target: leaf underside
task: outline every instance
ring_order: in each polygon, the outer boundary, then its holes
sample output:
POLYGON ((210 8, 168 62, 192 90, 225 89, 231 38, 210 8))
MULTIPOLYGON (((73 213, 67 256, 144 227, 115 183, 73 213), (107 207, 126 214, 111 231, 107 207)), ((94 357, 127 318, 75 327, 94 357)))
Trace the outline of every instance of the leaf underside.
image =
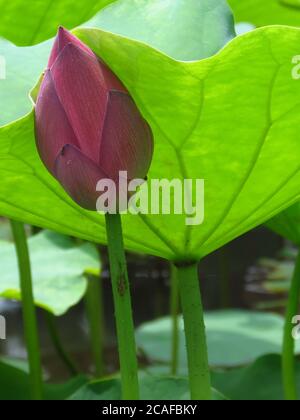
POLYGON ((97 28, 143 42, 178 60, 192 61, 211 56, 221 49, 227 42, 235 36, 233 17, 226 0, 180 0, 118 0, 102 10, 83 26, 97 28))
POLYGON ((292 206, 286 210, 282 212, 269 221, 265 224, 274 231, 284 237, 290 240, 295 244, 300 247, 300 203, 297 203, 292 206))
POLYGON ((83 1, 63 0, 32 1, 14 0, 12 1, 0 0, 0 8, 1 12, 0 19, 0 36, 4 37, 17 45, 26 46, 37 44, 54 36, 59 25, 63 25, 67 28, 71 29, 81 24, 89 19, 101 9, 116 0, 87 0, 83 1))
MULTIPOLYGON (((141 43, 98 30, 80 29, 76 32, 115 72, 127 87, 153 130, 155 139, 155 152, 149 178, 205 179, 205 222, 198 226, 186 226, 184 215, 123 216, 126 249, 174 259, 200 258, 279 213, 300 198, 300 178, 298 122, 300 83, 291 78, 291 58, 299 52, 300 30, 292 28, 273 27, 256 30, 235 39, 216 55, 208 59, 195 62, 179 62, 141 43)), ((104 219, 101 215, 84 211, 69 199, 54 179, 50 177, 38 158, 34 140, 33 113, 0 130, 1 153, 0 170, 2 181, 0 188, 0 210, 3 215, 100 243, 106 243, 104 219)))

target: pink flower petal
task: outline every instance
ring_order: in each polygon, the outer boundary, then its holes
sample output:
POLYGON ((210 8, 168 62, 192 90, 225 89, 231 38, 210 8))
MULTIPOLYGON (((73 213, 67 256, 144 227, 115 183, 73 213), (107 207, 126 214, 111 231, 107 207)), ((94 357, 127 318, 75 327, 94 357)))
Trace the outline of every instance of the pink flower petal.
POLYGON ((71 125, 79 142, 79 146, 83 153, 96 162, 99 155, 100 146, 102 131, 105 115, 107 99, 105 84, 99 63, 96 57, 93 57, 72 44, 68 44, 64 49, 55 62, 51 69, 51 73, 53 78, 57 94, 67 115, 71 125))
POLYGON ((61 151, 57 158, 55 166, 55 175, 66 191, 73 199, 77 204, 86 209, 91 210, 96 210, 96 202, 100 194, 96 189, 97 183, 102 179, 107 177, 101 169, 96 166, 96 164, 83 154, 78 148, 71 145, 66 145, 61 151))
POLYGON ((113 179, 117 179, 120 171, 127 171, 128 179, 139 178, 144 178, 148 172, 151 162, 153 151, 153 139, 151 129, 140 113, 134 102, 128 94, 112 90, 109 94, 106 117, 103 131, 99 163, 101 167, 113 179))
POLYGON ((112 90, 122 91, 120 92, 128 93, 127 89, 126 89, 122 83, 117 77, 110 69, 102 60, 98 58, 101 69, 105 83, 106 88, 108 92, 112 90))
POLYGON ((49 69, 45 74, 40 90, 35 109, 35 125, 37 148, 41 158, 48 170, 53 174, 55 160, 59 152, 65 144, 79 145, 74 133, 69 123, 64 110, 60 103, 56 93, 49 69))

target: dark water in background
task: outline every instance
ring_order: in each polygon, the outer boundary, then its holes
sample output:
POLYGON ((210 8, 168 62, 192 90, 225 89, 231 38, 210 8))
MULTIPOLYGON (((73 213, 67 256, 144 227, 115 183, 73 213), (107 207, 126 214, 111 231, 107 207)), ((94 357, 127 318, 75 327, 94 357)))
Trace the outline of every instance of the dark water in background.
MULTIPOLYGON (((200 265, 200 278, 205 309, 216 309, 226 307, 248 308, 255 297, 245 294, 245 280, 247 271, 260 257, 274 257, 284 244, 283 239, 264 228, 259 228, 236 240, 222 249, 205 258, 200 265)), ((128 266, 131 283, 134 317, 136 326, 146 321, 168 314, 169 308, 169 264, 163 260, 152 257, 141 257, 133 255, 128 255, 128 266)), ((88 329, 88 325, 85 315, 84 305, 83 302, 58 319, 58 328, 66 349, 71 354, 80 370, 88 373, 91 368, 91 362, 88 329)), ((0 301, 0 313, 7 318, 7 340, 0 342, 0 355, 26 359, 26 354, 23 339, 21 310, 19 302, 0 301)), ((114 314, 111 289, 105 253, 104 256, 103 291, 106 342, 105 347, 105 359, 108 372, 113 372, 117 366, 116 341, 113 314, 114 314)), ((43 362, 48 379, 59 381, 68 378, 68 372, 56 354, 49 336, 42 310, 38 310, 39 325, 43 362)))

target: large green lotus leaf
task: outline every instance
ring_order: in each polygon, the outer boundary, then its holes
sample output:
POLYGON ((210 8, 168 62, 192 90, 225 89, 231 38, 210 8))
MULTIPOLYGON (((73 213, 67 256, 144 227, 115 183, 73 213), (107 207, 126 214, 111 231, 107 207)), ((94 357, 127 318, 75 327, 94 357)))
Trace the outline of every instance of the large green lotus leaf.
MULTIPOLYGON (((35 304, 57 315, 61 315, 78 302, 83 296, 85 292, 87 284, 84 275, 85 271, 94 270, 99 270, 99 259, 97 255, 97 251, 94 246, 90 244, 86 244, 79 246, 75 246, 70 239, 61 235, 51 232, 42 232, 29 238, 28 242, 31 260, 35 304)), ((0 241, 1 272, 0 283, 0 296, 9 299, 20 299, 19 277, 14 244, 4 241, 0 241)))
POLYGON ((290 240, 299 246, 300 246, 300 203, 296 203, 296 204, 292 206, 269 221, 267 222, 267 226, 270 227, 274 231, 290 240))
MULTIPOLYGON (((11 400, 15 401, 28 400, 31 398, 30 393, 30 379, 28 373, 28 367, 27 363, 18 360, 10 359, 0 359, 0 400, 4 401, 11 400)), ((72 395, 79 389, 83 387, 87 380, 84 376, 79 376, 71 379, 68 382, 60 384, 43 384, 44 396, 44 400, 64 400, 68 398, 72 395)))
MULTIPOLYGON (((272 400, 276 401, 280 400, 284 400, 284 393, 282 381, 282 363, 280 355, 267 355, 257 359, 254 363, 247 367, 221 372, 212 372, 212 384, 215 387, 225 395, 232 400, 239 400, 243 401, 248 400, 254 401, 261 400, 272 400)), ((298 394, 300 397, 300 362, 297 360, 296 369, 298 394)))
MULTIPOLYGON (((257 358, 270 353, 280 353, 282 346, 282 338, 284 322, 283 318, 278 315, 259 312, 254 312, 238 310, 227 310, 223 311, 213 311, 205 313, 205 320, 207 331, 207 336, 210 365, 216 367, 225 367, 240 366, 252 362, 257 358)), ((171 354, 172 331, 171 329, 172 323, 170 317, 160 319, 145 323, 138 328, 136 333, 137 343, 150 360, 164 364, 168 373, 169 369, 171 354)), ((179 356, 179 374, 187 374, 186 348, 184 334, 183 321, 180 317, 179 356)), ((300 343, 296 350, 300 350, 300 343)))
POLYGON ((3 57, 5 68, 5 79, 0 79, 0 126, 8 123, 25 115, 33 108, 28 93, 37 81, 45 67, 48 59, 52 41, 48 41, 33 47, 17 47, 8 41, 0 38, 0 57, 3 57))
POLYGON ((279 24, 283 25, 298 26, 300 25, 300 4, 299 0, 227 0, 233 11, 236 22, 249 22, 257 26, 275 25, 279 24))
MULTIPOLYGON (((196 62, 179 62, 141 43, 98 30, 80 29, 76 33, 96 51, 112 68, 128 88, 153 130, 155 138, 155 153, 148 179, 203 178, 206 184, 205 199, 205 222, 200 226, 186 226, 186 215, 155 215, 139 216, 127 215, 123 217, 126 246, 129 250, 149 253, 172 259, 200 258, 247 231, 264 222, 300 199, 300 172, 299 157, 300 147, 298 124, 300 84, 291 78, 291 57, 299 53, 300 31, 293 28, 274 27, 257 30, 236 38, 215 56, 196 62)), ((101 243, 105 242, 104 218, 100 215, 82 210, 68 198, 56 181, 50 177, 38 158, 34 143, 33 114, 0 130, 1 158, 0 212, 4 215, 101 243)))
POLYGON ((28 1, 20 0, 0 0, 0 36, 1 36, 15 43, 16 45, 25 46, 36 44, 54 36, 58 26, 62 25, 70 29, 74 28, 89 19, 102 8, 106 6, 114 0, 86 0, 82 1, 64 0, 32 0, 28 1))
POLYGON ((196 60, 213 55, 235 36, 233 17, 226 0, 170 0, 118 0, 98 13, 87 25, 105 30, 144 42, 179 60, 196 60))
MULTIPOLYGON (((213 54, 226 44, 234 35, 233 19, 225 0, 189 0, 188 7, 184 0, 129 0, 115 2, 101 13, 88 24, 124 35, 130 38, 146 42, 153 47, 157 47, 167 54, 181 60, 188 59, 199 59, 213 54), (198 30, 200 25, 203 30, 198 30)), ((32 47, 24 48, 17 47, 4 39, 0 40, 0 60, 5 58, 6 68, 6 80, 0 80, 0 126, 8 123, 23 116, 31 110, 31 104, 28 97, 28 92, 36 82, 45 67, 53 40, 32 47)))
MULTIPOLYGON (((284 400, 284 391, 282 381, 282 362, 280 354, 268 354, 259 358, 249 365, 232 369, 213 369, 211 372, 211 378, 212 386, 228 399, 233 400, 248 400, 252 401, 261 400, 271 400, 273 401, 284 400)), ((169 375, 170 367, 166 370, 162 365, 153 365, 146 368, 146 372, 158 376, 169 375)), ((300 363, 297 359, 296 367, 297 385, 300 397, 300 363)), ((183 373, 187 376, 187 369, 183 373)))
MULTIPOLYGON (((190 395, 188 380, 187 378, 176 378, 172 377, 149 375, 141 372, 140 377, 140 387, 141 399, 146 400, 188 400, 190 395)), ((79 389, 75 391, 73 395, 69 397, 69 400, 85 400, 89 401, 102 400, 121 400, 121 384, 119 379, 114 378, 98 381, 94 381, 84 385, 79 389)), ((213 400, 225 400, 226 398, 221 394, 215 390, 213 390, 213 400)))

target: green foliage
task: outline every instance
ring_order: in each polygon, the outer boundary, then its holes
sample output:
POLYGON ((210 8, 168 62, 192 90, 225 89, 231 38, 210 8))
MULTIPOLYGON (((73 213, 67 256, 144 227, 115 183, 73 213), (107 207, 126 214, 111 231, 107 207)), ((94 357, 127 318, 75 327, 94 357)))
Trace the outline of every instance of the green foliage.
MULTIPOLYGON (((0 0, 0 37, 0 55, 5 57, 7 78, 0 81, 1 126, 28 114, 19 120, 0 128, 0 214, 95 242, 106 243, 104 218, 95 213, 84 211, 73 202, 45 169, 37 154, 34 137, 34 117, 27 95, 46 65, 52 40, 29 48, 15 46, 33 45, 53 37, 59 24, 72 28, 88 20, 103 8, 88 24, 99 29, 79 29, 75 32, 112 68, 124 83, 153 129, 155 140, 155 154, 149 178, 205 179, 205 220, 202 226, 186 226, 184 215, 124 216, 125 245, 129 250, 151 254, 170 259, 199 259, 258 225, 273 217, 268 226, 300 246, 300 206, 296 202, 300 197, 300 178, 298 129, 300 82, 292 79, 292 58, 299 54, 300 32, 295 28, 276 27, 260 29, 234 39, 232 16, 225 0, 160 0, 103 0, 79 2, 60 0, 53 2, 15 0, 10 2, 0 0)), ((70 239, 45 231, 29 239, 33 273, 35 304, 59 316, 81 299, 86 290, 85 269, 97 270, 98 258, 93 245, 74 246, 70 239)), ((206 315, 211 365, 226 368, 252 362, 257 357, 281 350, 283 319, 276 315, 239 311, 222 311, 206 315)), ((283 398, 279 356, 264 356, 248 367, 212 373, 213 385, 229 398, 240 400, 265 399, 278 400, 283 398)), ((250 22, 257 26, 280 24, 300 26, 300 8, 298 0, 229 0, 237 21, 250 22)), ((45 385, 46 399, 98 400, 119 399, 122 395, 118 378, 88 383, 86 379, 80 377, 61 385, 45 385)), ((144 325, 137 330, 138 344, 153 361, 161 363, 157 372, 169 372, 171 349, 170 319, 162 319, 144 325)), ((141 374, 141 395, 143 399, 187 399, 189 395, 187 378, 173 378, 141 374)), ((27 370, 10 361, 0 361, 0 399, 29 399, 27 370)), ((10 299, 20 299, 14 244, 2 241, 0 247, 2 275, 0 281, 0 296, 10 299)), ((180 374, 187 371, 182 321, 180 327, 180 374)), ((214 399, 224 399, 221 394, 214 392, 214 399)), ((296 365, 300 383, 300 364, 296 365)))
POLYGON ((300 246, 300 203, 296 203, 296 204, 292 206, 269 221, 268 220, 267 226, 277 233, 286 238, 292 241, 296 245, 300 246))
POLYGON ((300 26, 300 4, 298 0, 227 0, 233 11, 236 22, 249 22, 258 27, 260 26, 273 25, 281 25, 300 26))
MULTIPOLYGON (((42 232, 28 239, 31 261, 35 304, 58 316, 66 312, 70 307, 75 305, 85 294, 87 283, 83 273, 88 269, 99 270, 99 260, 95 247, 90 244, 86 244, 79 246, 75 246, 70 239, 52 232, 42 232)), ((19 278, 14 244, 4 241, 0 241, 0 248, 1 268, 2 272, 0 280, 0 296, 9 299, 20 299, 19 278)))
MULTIPOLYGON (((250 400, 254 401, 259 400, 277 401, 284 400, 284 396, 281 373, 281 357, 278 355, 267 355, 257 360, 250 366, 228 371, 212 373, 212 381, 213 385, 231 400, 242 400, 240 401, 250 400)), ((296 366, 298 388, 298 392, 300 396, 300 364, 298 360, 296 366)))
MULTIPOLYGON (((28 369, 27 364, 16 360, 6 359, 2 359, 0 362, 0 400, 4 401, 11 400, 15 401, 20 400, 30 400, 30 393, 28 369)), ((83 376, 79 376, 74 378, 63 384, 44 384, 44 396, 46 400, 65 400, 75 392, 87 382, 87 379, 83 376)))
POLYGON ((197 60, 211 56, 221 49, 227 42, 235 36, 232 14, 225 0, 169 0, 118 0, 102 11, 88 22, 86 26, 98 28, 144 42, 172 57, 181 60, 197 60))
POLYGON ((0 19, 0 36, 1 36, 13 42, 17 45, 24 46, 36 44, 54 36, 59 25, 62 25, 70 29, 74 28, 89 19, 102 8, 106 6, 114 0, 86 0, 82 1, 64 0, 47 1, 41 0, 29 0, 31 1, 18 0, 8 1, 4 0, 0 0, 0 8, 1 12, 0 19))
MULTIPOLYGON (((297 139, 298 125, 298 101, 300 86, 291 76, 291 57, 298 53, 300 34, 296 28, 264 28, 236 38, 216 55, 208 59, 195 62, 178 62, 141 43, 97 30, 78 30, 77 34, 93 48, 113 69, 129 89, 145 117, 151 125, 155 136, 155 152, 149 178, 206 179, 205 204, 206 214, 204 224, 199 226, 185 226, 185 215, 124 216, 125 243, 128 249, 173 259, 200 258, 267 220, 299 199, 299 159, 300 145, 297 139), (282 149, 282 137, 286 145, 282 149)), ((0 186, 0 210, 2 214, 37 225, 105 244, 104 220, 102 216, 82 210, 68 198, 56 181, 45 170, 37 154, 34 141, 33 118, 32 114, 0 130, 1 157, 0 170, 3 180, 0 186)))
POLYGON ((28 94, 32 87, 37 81, 46 65, 50 51, 52 40, 35 46, 26 48, 18 47, 7 41, 0 38, 0 55, 5 58, 6 72, 6 76, 5 80, 0 80, 0 125, 4 125, 23 116, 31 111, 32 105, 28 94))
MULTIPOLYGON (((189 387, 187 378, 172 378, 141 374, 140 379, 140 384, 141 400, 189 400, 189 387)), ((69 398, 71 400, 121 400, 121 385, 118 379, 97 381, 84 385, 69 398)), ((225 398, 218 391, 213 390, 213 400, 224 400, 225 398)))
MULTIPOLYGON (((283 318, 277 315, 259 312, 255 312, 235 310, 228 310, 224 311, 214 311, 205 313, 205 318, 210 365, 216 367, 225 367, 240 366, 252 362, 257 358, 270 353, 280 353, 282 345, 283 328, 284 322, 283 318)), ((138 328, 136 335, 138 345, 153 362, 159 362, 166 366, 160 370, 160 373, 169 371, 169 366, 171 362, 171 322, 170 318, 162 318, 145 324, 138 328)), ((183 325, 182 319, 180 317, 179 356, 179 374, 186 374, 187 370, 187 366, 183 325)), ((300 352, 300 345, 298 349, 300 352)))
MULTIPOLYGON (((226 44, 226 42, 234 36, 234 29, 232 16, 224 0, 214 0, 211 5, 211 0, 189 0, 188 8, 185 0, 118 0, 101 12, 87 24, 87 25, 118 33, 133 39, 143 41, 180 60, 189 59, 199 59, 213 54, 226 44), (205 31, 199 31, 199 24, 204 27, 205 31)), ((4 39, 0 39, 0 55, 6 58, 6 79, 0 82, 0 125, 3 125, 23 116, 30 111, 32 106, 28 97, 28 92, 36 82, 46 65, 53 40, 28 48, 19 48, 4 39)), ((65 14, 67 17, 71 15, 70 19, 74 19, 74 10, 69 8, 65 14)), ((58 7, 59 3, 67 3, 66 0, 61 0, 50 7, 58 7)), ((35 3, 32 1, 25 6, 29 9, 35 3)), ((84 7, 80 2, 76 7, 84 7)), ((6 15, 1 15, 0 20, 4 19, 6 15)), ((23 37, 18 29, 17 35, 23 37)), ((10 25, 10 29, 14 30, 14 26, 10 25)), ((52 23, 48 21, 48 26, 52 23)))

